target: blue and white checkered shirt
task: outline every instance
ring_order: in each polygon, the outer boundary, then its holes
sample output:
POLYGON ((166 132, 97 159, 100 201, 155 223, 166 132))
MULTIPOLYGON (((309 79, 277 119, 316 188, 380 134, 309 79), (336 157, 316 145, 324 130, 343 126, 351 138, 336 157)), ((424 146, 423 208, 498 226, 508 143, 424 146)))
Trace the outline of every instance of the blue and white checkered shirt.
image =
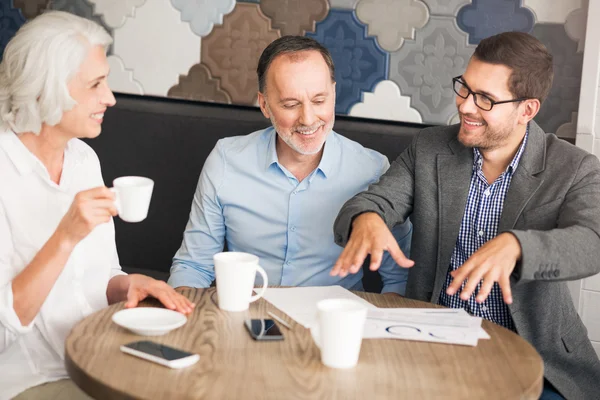
MULTIPOLYGON (((452 254, 449 272, 456 270, 475 252, 485 243, 497 236, 498 225, 503 208, 505 197, 511 182, 512 176, 517 167, 527 141, 529 128, 518 151, 505 171, 490 185, 487 181, 482 170, 483 159, 479 150, 474 148, 474 157, 473 172, 466 206, 455 247, 452 254)), ((452 308, 462 308, 471 314, 491 321, 508 329, 516 331, 508 306, 504 303, 501 288, 495 282, 487 299, 481 304, 477 303, 475 299, 481 287, 481 282, 467 302, 459 298, 460 290, 453 296, 446 295, 446 291, 452 280, 451 276, 448 272, 438 304, 452 308)), ((465 286, 463 282, 461 289, 465 286)))

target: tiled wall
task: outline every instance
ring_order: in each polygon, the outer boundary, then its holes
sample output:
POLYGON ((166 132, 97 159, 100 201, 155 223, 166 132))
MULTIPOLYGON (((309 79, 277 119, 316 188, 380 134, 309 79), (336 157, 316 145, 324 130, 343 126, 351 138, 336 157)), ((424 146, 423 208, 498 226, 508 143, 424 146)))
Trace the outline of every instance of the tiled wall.
MULTIPOLYGON (((600 158, 600 40, 587 40, 584 49, 586 55, 583 65, 579 112, 578 116, 576 145, 600 158)), ((588 334, 596 351, 600 356, 600 315, 598 311, 600 307, 600 276, 597 275, 580 281, 574 281, 569 283, 572 295, 579 313, 588 330, 588 334)), ((600 0, 590 0, 588 8, 588 22, 585 35, 589 38, 600 38, 600 25, 596 23, 600 10, 600 0)))
MULTIPOLYGON (((588 329, 588 333, 597 354, 600 356, 600 314, 598 311, 600 308, 600 275, 597 275, 583 280, 580 293, 579 312, 582 319, 588 329)), ((594 128, 595 137, 592 149, 587 149, 593 152, 596 156, 600 157, 600 87, 598 85, 596 97, 595 119, 594 128)), ((597 65, 600 65, 600 59, 596 60, 597 65)))
POLYGON ((546 44, 555 56, 556 76, 553 90, 537 119, 543 129, 574 139, 580 87, 587 4, 587 0, 551 0, 507 0, 257 0, 253 1, 207 0, 0 0, 0 52, 15 30, 27 19, 48 8, 68 11, 97 20, 113 35, 115 42, 109 52, 112 70, 109 82, 115 91, 252 105, 256 103, 256 64, 261 52, 269 42, 285 34, 300 34, 316 38, 331 51, 336 67, 337 113, 373 118, 447 125, 457 119, 450 79, 462 73, 477 43, 483 38, 502 31, 515 30, 530 32, 546 44))

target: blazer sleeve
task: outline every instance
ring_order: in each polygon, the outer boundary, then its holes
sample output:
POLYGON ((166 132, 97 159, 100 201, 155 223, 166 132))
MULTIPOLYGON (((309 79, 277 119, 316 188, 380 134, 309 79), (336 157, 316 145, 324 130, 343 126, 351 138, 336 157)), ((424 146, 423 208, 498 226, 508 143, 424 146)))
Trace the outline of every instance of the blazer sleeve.
POLYGON ((595 156, 588 154, 582 160, 563 202, 556 205, 559 207, 556 228, 548 230, 509 230, 519 240, 522 250, 522 258, 513 275, 516 281, 547 280, 553 281, 576 280, 600 273, 600 162, 595 156))
POLYGON ((349 239, 353 219, 360 214, 368 212, 374 212, 381 216, 391 231, 395 225, 403 223, 412 211, 414 192, 413 188, 414 182, 414 168, 418 142, 421 131, 415 137, 409 147, 392 163, 390 167, 381 177, 379 181, 369 186, 368 190, 357 194, 343 205, 334 223, 334 239, 337 244, 344 247, 349 239))

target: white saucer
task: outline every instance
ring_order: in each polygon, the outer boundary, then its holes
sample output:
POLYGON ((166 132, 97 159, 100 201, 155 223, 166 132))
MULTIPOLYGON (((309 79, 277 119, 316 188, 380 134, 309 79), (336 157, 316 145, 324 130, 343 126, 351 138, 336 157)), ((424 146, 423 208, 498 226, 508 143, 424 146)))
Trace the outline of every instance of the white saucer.
POLYGON ((148 307, 141 307, 139 308, 124 309, 113 314, 112 318, 113 322, 139 335, 154 336, 158 336, 163 335, 174 329, 178 328, 185 324, 187 319, 184 315, 178 312, 162 308, 148 307))

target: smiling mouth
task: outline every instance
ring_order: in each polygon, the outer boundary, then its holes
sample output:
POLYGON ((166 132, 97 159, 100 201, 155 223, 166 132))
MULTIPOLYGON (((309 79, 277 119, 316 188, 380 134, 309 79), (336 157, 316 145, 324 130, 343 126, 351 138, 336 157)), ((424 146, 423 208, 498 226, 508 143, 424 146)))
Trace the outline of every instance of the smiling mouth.
POLYGON ((486 125, 484 121, 481 121, 476 119, 472 119, 467 117, 463 115, 460 115, 460 119, 462 124, 465 128, 469 128, 473 129, 474 128, 478 128, 483 126, 486 125))
POLYGON ((482 126, 484 125, 484 124, 480 122, 471 122, 464 120, 466 121, 462 121, 467 125, 475 127, 482 126))
POLYGON ((322 124, 314 128, 305 129, 301 130, 297 129, 294 131, 299 134, 304 136, 308 136, 312 135, 318 131, 323 125, 322 124))

